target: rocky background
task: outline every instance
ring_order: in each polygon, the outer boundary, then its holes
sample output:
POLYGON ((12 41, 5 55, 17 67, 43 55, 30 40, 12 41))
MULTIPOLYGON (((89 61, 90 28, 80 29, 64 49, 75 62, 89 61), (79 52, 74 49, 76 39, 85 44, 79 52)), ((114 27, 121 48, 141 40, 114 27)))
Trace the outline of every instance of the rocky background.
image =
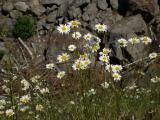
MULTIPOLYGON (((58 24, 66 22, 70 20, 77 19, 83 24, 81 29, 85 31, 94 32, 94 25, 97 23, 103 23, 109 26, 109 31, 108 31, 106 39, 103 40, 102 46, 106 46, 112 48, 114 57, 113 61, 117 63, 123 60, 124 62, 126 59, 130 62, 142 57, 147 52, 158 52, 158 46, 160 43, 160 1, 156 0, 29 0, 0 0, 0 29, 5 28, 9 31, 6 36, 1 35, 0 40, 0 54, 9 52, 5 46, 5 42, 9 42, 13 43, 15 39, 12 34, 12 32, 17 17, 24 15, 28 15, 36 17, 37 22, 37 34, 39 41, 34 45, 33 45, 35 41, 31 41, 32 46, 39 46, 39 53, 44 59, 49 58, 46 56, 53 56, 56 51, 49 49, 57 47, 57 44, 51 43, 43 45, 46 38, 44 37, 51 31, 55 29, 58 24), (128 46, 125 50, 123 50, 117 46, 117 39, 122 37, 127 38, 132 37, 135 35, 146 35, 152 38, 153 42, 150 46, 144 46, 140 44, 133 47, 128 46)), ((5 56, 1 57, 1 59, 5 56)))

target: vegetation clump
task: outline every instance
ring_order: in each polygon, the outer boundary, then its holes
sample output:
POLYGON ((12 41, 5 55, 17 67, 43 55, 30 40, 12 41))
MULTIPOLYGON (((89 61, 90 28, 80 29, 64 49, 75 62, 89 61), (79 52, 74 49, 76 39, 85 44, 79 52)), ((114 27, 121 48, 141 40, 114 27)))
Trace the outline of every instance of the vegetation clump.
POLYGON ((24 40, 26 40, 34 35, 36 30, 35 21, 35 19, 33 17, 29 16, 20 16, 22 17, 18 17, 16 22, 15 25, 13 32, 14 36, 18 38, 19 37, 23 39, 24 40))

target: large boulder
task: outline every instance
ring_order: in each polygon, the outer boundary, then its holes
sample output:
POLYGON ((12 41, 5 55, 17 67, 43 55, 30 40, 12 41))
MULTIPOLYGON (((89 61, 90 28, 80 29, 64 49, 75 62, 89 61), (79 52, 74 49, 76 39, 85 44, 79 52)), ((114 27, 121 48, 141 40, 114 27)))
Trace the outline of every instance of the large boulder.
POLYGON ((152 17, 153 17, 159 13, 160 12, 158 2, 158 0, 128 0, 128 8, 131 12, 136 13, 141 13, 147 22, 148 21, 152 19, 152 17))
MULTIPOLYGON (((127 60, 132 61, 144 57, 142 56, 147 54, 147 50, 145 51, 146 46, 143 45, 145 44, 140 43, 136 45, 132 46, 130 43, 126 48, 122 49, 119 45, 117 40, 121 38, 129 39, 130 38, 137 35, 148 35, 148 31, 147 26, 143 19, 141 15, 136 15, 134 16, 133 16, 126 18, 123 19, 112 26, 110 31, 109 34, 109 45, 112 49, 113 51, 113 56, 114 56, 120 60, 129 59, 127 60)), ((108 41, 105 41, 105 44, 108 45, 108 41)))

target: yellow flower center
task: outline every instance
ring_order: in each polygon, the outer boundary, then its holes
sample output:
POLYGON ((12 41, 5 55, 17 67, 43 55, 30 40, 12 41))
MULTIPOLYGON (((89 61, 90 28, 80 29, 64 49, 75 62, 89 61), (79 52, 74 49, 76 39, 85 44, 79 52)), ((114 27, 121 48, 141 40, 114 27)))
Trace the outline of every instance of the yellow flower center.
POLYGON ((78 23, 75 21, 73 21, 72 24, 72 26, 77 26, 78 23))
POLYGON ((68 29, 66 27, 62 27, 62 30, 65 31, 68 29))
POLYGON ((97 27, 101 30, 103 29, 103 26, 101 26, 97 27))
POLYGON ((67 58, 68 57, 64 55, 63 57, 62 55, 62 60, 66 60, 67 58))

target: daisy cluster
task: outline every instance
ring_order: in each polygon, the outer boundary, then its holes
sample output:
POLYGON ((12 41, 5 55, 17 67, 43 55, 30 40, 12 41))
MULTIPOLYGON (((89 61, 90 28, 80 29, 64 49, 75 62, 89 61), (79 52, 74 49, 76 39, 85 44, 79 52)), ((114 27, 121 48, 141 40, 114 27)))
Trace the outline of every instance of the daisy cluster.
POLYGON ((127 44, 135 45, 139 43, 145 43, 143 44, 147 45, 152 42, 152 39, 146 36, 141 36, 143 37, 134 37, 127 39, 129 40, 122 38, 118 39, 118 42, 121 47, 127 47, 127 44))
MULTIPOLYGON (((4 115, 10 119, 16 114, 16 112, 28 114, 28 115, 30 114, 31 115, 34 110, 40 113, 45 112, 45 108, 47 109, 47 107, 46 105, 44 109, 43 103, 44 104, 41 99, 45 99, 47 97, 50 90, 49 89, 46 81, 42 79, 40 75, 36 75, 28 79, 23 78, 22 80, 18 80, 21 79, 14 75, 11 79, 4 79, 4 84, 2 88, 4 92, 7 96, 11 96, 10 95, 14 96, 13 100, 11 102, 7 97, 2 99, 1 97, 0 100, 0 115, 4 115), (20 88, 18 88, 22 93, 18 95, 13 92, 12 89, 14 88, 10 88, 10 84, 15 82, 19 81, 20 81, 20 88), (37 102, 36 105, 33 101, 33 98, 37 102), (13 105, 13 104, 17 106, 16 107, 14 106, 13 105), (33 105, 34 103, 34 107, 33 105)), ((49 69, 50 69, 55 65, 51 64, 48 64, 45 66, 49 69)), ((47 102, 46 100, 45 103, 47 102)))
MULTIPOLYGON (((57 27, 57 31, 61 34, 63 35, 66 34, 71 34, 72 38, 76 40, 82 39, 83 40, 82 51, 86 51, 75 60, 74 61, 72 65, 72 69, 75 70, 83 70, 87 69, 92 62, 92 60, 91 62, 93 56, 90 53, 94 54, 95 52, 95 55, 100 48, 100 45, 101 39, 98 37, 89 33, 82 35, 78 30, 77 32, 77 28, 79 28, 81 24, 78 20, 73 20, 69 22, 68 22, 65 24, 61 24, 57 27)), ((72 56, 68 53, 63 53, 57 56, 57 62, 60 63, 66 63, 70 61, 73 56, 72 56)), ((106 32, 108 29, 107 25, 101 24, 96 24, 95 26, 95 30, 97 30, 99 32, 106 32)), ((74 53, 76 50, 80 49, 79 47, 74 44, 69 44, 67 48, 70 53, 74 53)), ((66 72, 62 70, 57 73, 57 77, 58 79, 62 79, 66 74, 66 72)), ((53 63, 48 63, 47 65, 46 63, 46 68, 50 70, 54 69, 55 68, 55 64, 53 63)), ((102 55, 102 57, 105 57, 105 55, 102 55)), ((100 58, 101 60, 106 58, 100 58)), ((105 50, 104 51, 105 53, 105 50)))
POLYGON ((80 58, 76 60, 75 61, 73 65, 72 66, 73 69, 76 70, 84 70, 88 68, 91 63, 91 60, 90 60, 88 55, 86 54, 82 55, 80 55, 80 58))
MULTIPOLYGON (((65 24, 60 24, 57 28, 58 32, 63 35, 64 34, 71 34, 72 38, 76 40, 80 40, 79 39, 83 40, 83 47, 84 55, 80 55, 80 57, 76 59, 72 65, 72 69, 75 70, 83 70, 89 68, 89 66, 92 62, 93 54, 98 54, 97 53, 100 49, 101 38, 100 40, 100 38, 90 33, 89 33, 82 35, 79 31, 78 33, 77 28, 79 28, 81 24, 78 20, 73 20, 69 22, 68 22, 65 24), (85 56, 83 59, 82 56, 85 56)), ((105 70, 112 73, 112 76, 115 81, 117 81, 121 80, 122 75, 121 77, 122 66, 120 65, 111 65, 110 62, 110 56, 111 50, 107 48, 102 49, 99 53, 99 60, 102 62, 106 69, 105 70)), ((135 45, 139 43, 143 43, 146 45, 147 45, 152 42, 151 38, 150 38, 146 36, 141 36, 143 37, 134 37, 127 39, 129 40, 122 38, 118 39, 119 46, 122 47, 127 47, 128 44, 135 45)), ((94 29, 98 32, 100 33, 104 33, 108 31, 109 27, 107 25, 98 23, 99 24, 96 24, 94 29)), ((71 57, 72 56, 67 53, 63 53, 60 55, 58 55, 57 59, 59 63, 69 61, 71 57)), ((74 44, 72 44, 68 46, 68 51, 73 52, 80 48, 74 44)), ((64 77, 66 72, 65 71, 61 71, 57 74, 57 78, 61 79, 64 77)), ((54 68, 54 64, 50 63, 52 64, 47 64, 46 67, 48 69, 52 69, 54 68)), ((157 54, 155 53, 153 53, 149 55, 150 60, 151 59, 155 58, 157 54)))

